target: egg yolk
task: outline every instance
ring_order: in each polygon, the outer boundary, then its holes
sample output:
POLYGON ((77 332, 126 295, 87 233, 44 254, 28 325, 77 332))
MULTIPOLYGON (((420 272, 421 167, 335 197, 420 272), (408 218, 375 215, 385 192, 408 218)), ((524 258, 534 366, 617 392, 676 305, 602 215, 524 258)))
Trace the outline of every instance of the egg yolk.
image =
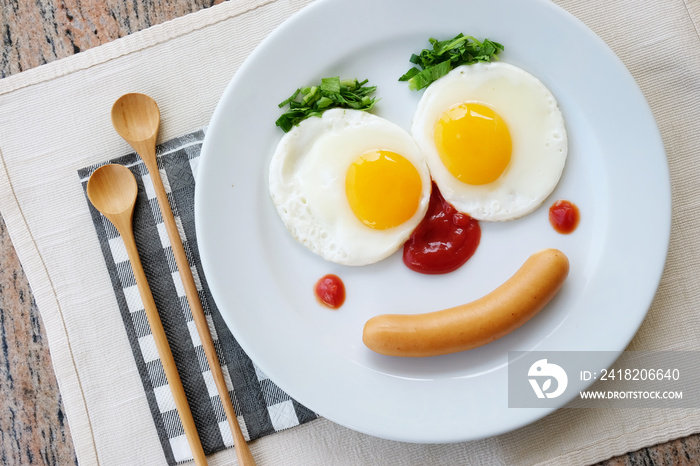
POLYGON ((352 210, 359 220, 369 227, 382 230, 388 229, 399 225, 410 219, 418 209, 422 190, 420 174, 411 162, 399 154, 384 150, 373 150, 364 153, 353 162, 346 173, 346 195, 352 210))
POLYGON ((443 163, 451 174, 463 182, 472 185, 481 185, 493 182, 504 172, 511 158, 512 146, 510 134, 506 124, 494 110, 482 104, 471 102, 455 105, 444 112, 435 127, 434 137, 438 151, 443 163))

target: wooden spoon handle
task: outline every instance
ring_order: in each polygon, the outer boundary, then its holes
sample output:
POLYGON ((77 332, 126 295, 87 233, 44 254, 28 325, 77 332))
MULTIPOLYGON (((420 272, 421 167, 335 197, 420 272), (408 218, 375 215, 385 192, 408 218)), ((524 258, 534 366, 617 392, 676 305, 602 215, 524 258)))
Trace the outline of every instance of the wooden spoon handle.
POLYGON ((233 435, 235 449, 239 464, 243 466, 254 466, 255 462, 251 452, 240 427, 231 399, 219 361, 206 317, 203 310, 190 265, 183 246, 181 237, 168 200, 166 192, 155 162, 149 163, 145 160, 156 158, 141 156, 146 163, 154 188, 176 262, 186 294, 187 300, 208 362, 233 435))
POLYGON ((196 465, 207 465, 207 461, 186 396, 159 314, 143 269, 131 227, 125 228, 115 224, 124 242, 137 285, 160 359, 175 402, 176 408, 182 423, 196 465))

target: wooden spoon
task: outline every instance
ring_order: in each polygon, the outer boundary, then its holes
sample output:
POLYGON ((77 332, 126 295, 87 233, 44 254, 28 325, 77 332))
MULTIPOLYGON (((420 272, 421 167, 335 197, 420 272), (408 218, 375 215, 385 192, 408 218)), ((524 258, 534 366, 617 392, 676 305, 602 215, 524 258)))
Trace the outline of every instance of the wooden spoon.
POLYGON ((149 172, 151 178, 179 272, 185 289, 187 300, 221 400, 234 438, 234 443, 239 465, 252 466, 255 462, 244 437, 237 419, 220 364, 191 270, 157 165, 156 142, 160 119, 160 113, 156 102, 150 97, 144 94, 132 93, 120 97, 112 107, 111 116, 114 128, 131 146, 143 160, 149 172))
POLYGON ((160 317, 144 272, 135 241, 132 225, 133 213, 138 191, 136 180, 128 168, 120 165, 109 164, 101 167, 92 174, 87 184, 87 194, 90 201, 105 217, 109 219, 118 231, 123 240, 151 330, 182 424, 196 464, 205 466, 207 462, 186 396, 160 317))

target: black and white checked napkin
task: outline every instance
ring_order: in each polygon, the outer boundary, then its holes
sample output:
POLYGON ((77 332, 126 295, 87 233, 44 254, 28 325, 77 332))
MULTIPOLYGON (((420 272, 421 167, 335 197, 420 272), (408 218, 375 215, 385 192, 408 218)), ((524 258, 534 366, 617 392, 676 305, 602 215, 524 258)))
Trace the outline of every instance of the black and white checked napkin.
MULTIPOLYGON (((204 129, 160 144, 157 149, 159 169, 183 242, 209 324, 229 391, 245 437, 251 440, 315 419, 317 415, 288 396, 258 369, 242 350, 223 321, 208 290, 199 258, 194 225, 194 188, 204 129)), ((134 232, 141 259, 173 353, 205 452, 210 454, 233 445, 233 438, 191 314, 148 172, 138 156, 133 153, 113 160, 79 170, 78 174, 84 189, 91 174, 105 163, 116 163, 127 166, 135 175, 139 190, 134 216, 134 232)), ((92 217, 138 370, 143 383, 151 412, 168 463, 173 464, 191 459, 191 453, 157 352, 123 242, 113 225, 88 202, 92 217)))

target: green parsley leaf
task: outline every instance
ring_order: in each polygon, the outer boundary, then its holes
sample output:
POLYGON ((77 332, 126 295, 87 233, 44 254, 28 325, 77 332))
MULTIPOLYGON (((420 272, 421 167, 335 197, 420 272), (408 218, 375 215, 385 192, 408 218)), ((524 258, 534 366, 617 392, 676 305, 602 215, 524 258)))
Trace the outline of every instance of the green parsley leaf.
POLYGON ((279 104, 279 109, 289 105, 288 110, 277 119, 276 124, 286 133, 306 118, 322 115, 323 111, 333 108, 348 108, 360 110, 370 110, 378 99, 368 96, 376 90, 376 86, 365 86, 368 80, 360 82, 356 79, 348 79, 342 80, 338 77, 322 78, 320 85, 299 88, 288 98, 279 104))
POLYGON ((504 46, 497 42, 486 39, 482 42, 471 36, 466 36, 461 33, 451 39, 442 41, 432 38, 428 39, 433 48, 422 50, 419 55, 412 54, 409 61, 419 67, 411 67, 398 81, 408 81, 410 90, 419 90, 426 87, 436 80, 448 73, 457 66, 473 64, 479 62, 490 62, 498 59, 498 54, 504 50, 504 46))

